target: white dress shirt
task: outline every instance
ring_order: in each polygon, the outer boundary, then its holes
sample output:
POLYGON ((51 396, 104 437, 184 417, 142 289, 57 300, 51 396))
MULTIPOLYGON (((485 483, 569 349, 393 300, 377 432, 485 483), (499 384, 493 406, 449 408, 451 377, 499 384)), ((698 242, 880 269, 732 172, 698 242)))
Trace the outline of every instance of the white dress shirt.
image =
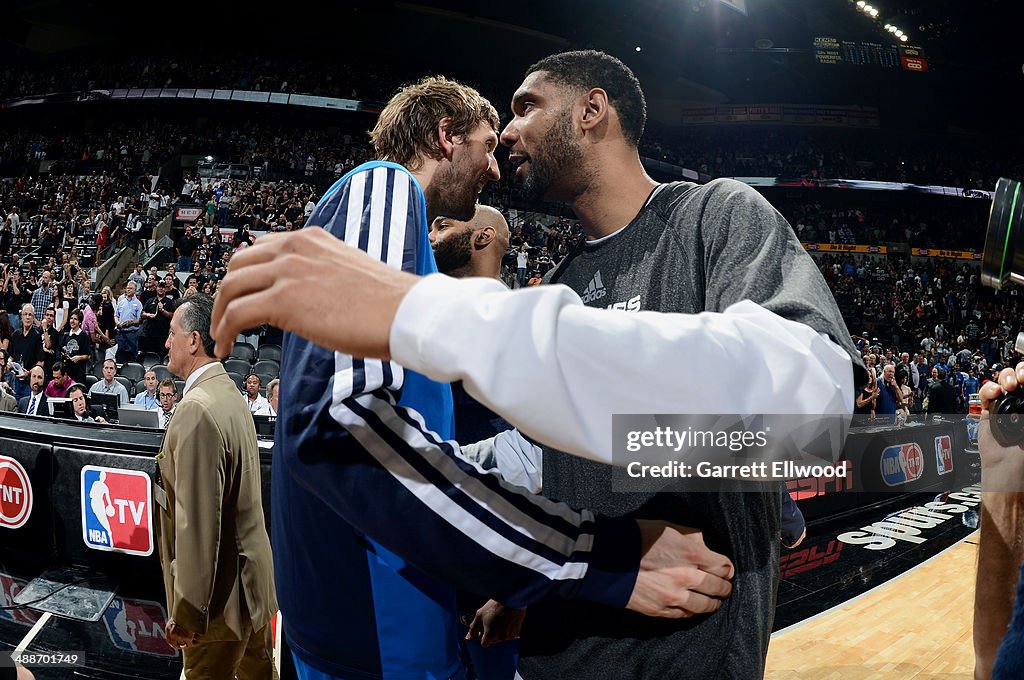
POLYGON ((718 313, 685 314, 607 310, 588 307, 565 285, 551 285, 511 292, 496 280, 477 278, 457 280, 436 273, 419 281, 403 299, 389 333, 392 361, 442 382, 464 381, 466 392, 535 439, 560 450, 605 463, 612 463, 612 414, 691 414, 852 414, 854 401, 853 364, 846 350, 807 325, 788 320, 746 299, 718 313))

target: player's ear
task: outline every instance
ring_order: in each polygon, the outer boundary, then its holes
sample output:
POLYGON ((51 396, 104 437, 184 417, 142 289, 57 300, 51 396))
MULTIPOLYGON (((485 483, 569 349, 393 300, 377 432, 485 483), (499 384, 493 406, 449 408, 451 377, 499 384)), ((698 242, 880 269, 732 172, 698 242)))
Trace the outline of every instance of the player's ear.
POLYGON ((496 232, 494 228, 490 226, 486 226, 476 231, 473 237, 473 243, 474 247, 481 248, 488 246, 496 238, 496 232))
POLYGON ((584 131, 592 130, 605 123, 609 115, 610 106, 607 93, 603 88, 592 88, 581 98, 582 110, 580 124, 584 131))
POLYGON ((452 121, 450 117, 444 117, 439 121, 437 130, 438 144, 442 157, 450 159, 452 155, 455 144, 453 135, 450 130, 452 121))

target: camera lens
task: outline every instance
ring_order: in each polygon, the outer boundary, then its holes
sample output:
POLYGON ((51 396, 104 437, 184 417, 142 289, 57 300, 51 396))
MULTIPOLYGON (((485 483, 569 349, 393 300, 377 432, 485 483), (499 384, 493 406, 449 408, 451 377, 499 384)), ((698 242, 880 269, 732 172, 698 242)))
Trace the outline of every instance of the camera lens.
POLYGON ((1021 189, 1021 183, 1010 179, 1000 178, 997 184, 989 219, 981 269, 981 277, 982 283, 998 290, 1009 281, 1024 285, 1024 229, 1021 224, 1024 211, 1024 193, 1021 189))

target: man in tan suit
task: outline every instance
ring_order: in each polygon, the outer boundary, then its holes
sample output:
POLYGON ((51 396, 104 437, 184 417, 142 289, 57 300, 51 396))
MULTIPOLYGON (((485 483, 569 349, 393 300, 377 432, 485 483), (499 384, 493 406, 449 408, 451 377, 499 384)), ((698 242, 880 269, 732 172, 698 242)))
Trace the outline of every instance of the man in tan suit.
POLYGON ((159 458, 159 473, 166 498, 157 490, 160 511, 158 524, 161 562, 170 617, 166 629, 167 643, 184 650, 185 675, 188 679, 275 678, 269 621, 276 613, 271 550, 262 508, 258 448, 253 420, 230 378, 213 355, 213 343, 209 335, 212 299, 204 295, 193 295, 182 302, 172 317, 167 343, 169 371, 186 380, 183 396, 168 425, 159 458))

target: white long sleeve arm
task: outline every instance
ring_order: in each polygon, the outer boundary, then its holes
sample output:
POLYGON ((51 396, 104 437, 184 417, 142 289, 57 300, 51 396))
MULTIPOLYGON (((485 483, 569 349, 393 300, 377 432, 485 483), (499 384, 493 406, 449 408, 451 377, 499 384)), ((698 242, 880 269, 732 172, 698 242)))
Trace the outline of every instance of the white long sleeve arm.
POLYGON ((391 354, 396 363, 440 381, 463 380, 467 392, 530 436, 560 450, 612 464, 612 415, 632 413, 729 414, 851 414, 854 406, 853 369, 851 358, 841 347, 805 324, 787 320, 748 300, 733 304, 722 313, 680 314, 648 312, 632 313, 586 307, 572 290, 560 284, 512 291, 491 279, 455 279, 433 274, 415 285, 401 303, 390 333, 391 354))

